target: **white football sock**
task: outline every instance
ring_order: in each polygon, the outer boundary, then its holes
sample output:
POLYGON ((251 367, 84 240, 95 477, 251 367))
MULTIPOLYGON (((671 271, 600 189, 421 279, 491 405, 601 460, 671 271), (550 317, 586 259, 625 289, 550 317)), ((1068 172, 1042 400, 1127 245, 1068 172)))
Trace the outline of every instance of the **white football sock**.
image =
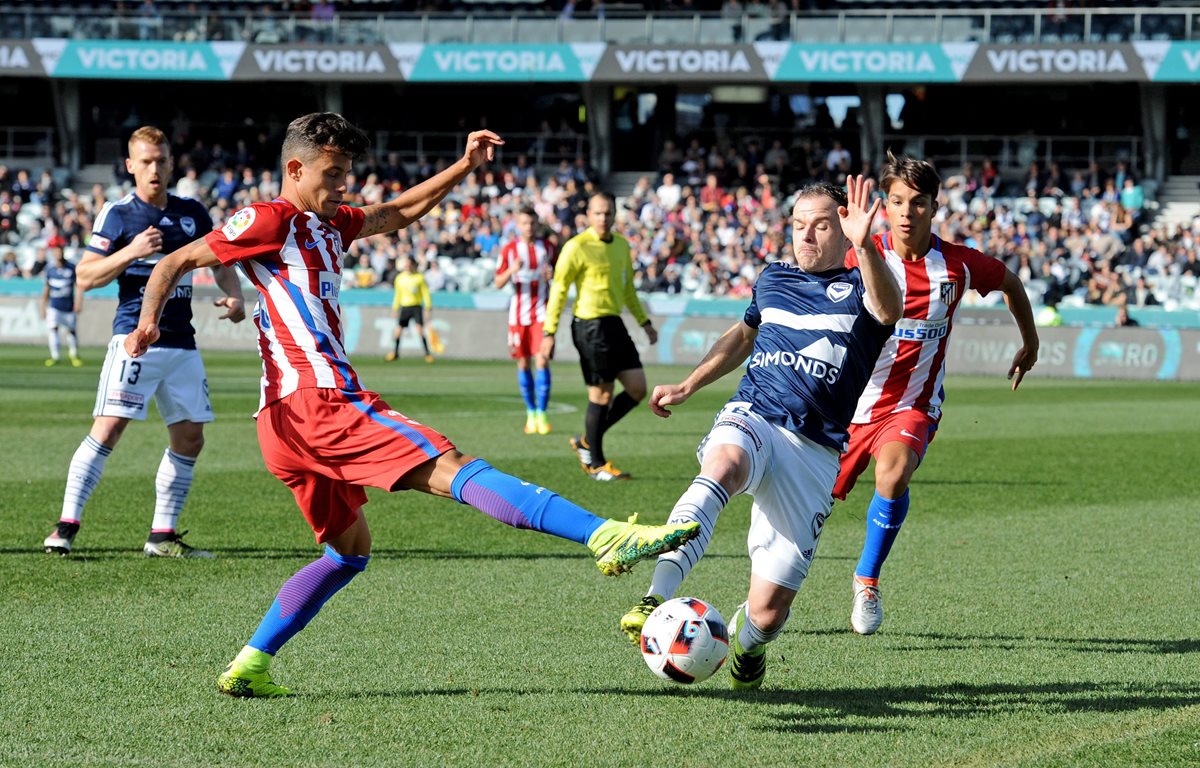
POLYGON ((78 340, 77 333, 74 329, 68 332, 68 348, 70 357, 74 358, 78 357, 78 340))
POLYGON ((48 331, 49 352, 50 352, 51 359, 56 361, 60 359, 60 341, 57 329, 48 331))
POLYGON ((719 514, 729 501, 729 495, 721 485, 709 477, 700 474, 678 500, 668 520, 669 525, 699 521, 701 528, 699 535, 677 550, 660 556, 657 560, 648 595, 660 595, 667 599, 672 598, 685 577, 701 559, 711 538, 719 514))
POLYGON ((157 496, 151 532, 172 532, 176 530, 177 521, 185 502, 193 481, 196 458, 183 456, 175 453, 168 448, 165 451, 156 476, 156 488, 157 496))
MULTIPOLYGON (((743 606, 743 621, 739 627, 738 642, 744 651, 750 651, 777 638, 786 624, 788 618, 785 618, 784 623, 774 630, 770 632, 765 631, 754 624, 749 615, 748 606, 743 606)), ((790 609, 787 617, 790 618, 790 609)))
POLYGON ((84 439, 72 458, 69 468, 60 520, 68 522, 81 523, 83 508, 100 480, 106 460, 112 450, 88 435, 84 439))

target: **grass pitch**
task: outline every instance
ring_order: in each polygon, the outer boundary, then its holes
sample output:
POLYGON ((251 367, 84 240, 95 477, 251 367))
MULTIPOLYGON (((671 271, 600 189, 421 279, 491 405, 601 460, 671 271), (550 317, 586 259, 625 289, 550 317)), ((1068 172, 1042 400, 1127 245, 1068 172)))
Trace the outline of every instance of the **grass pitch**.
MULTIPOLYGON (((851 573, 861 545, 870 474, 832 516, 787 630, 770 648, 767 685, 756 695, 734 695, 723 675, 689 689, 654 678, 616 627, 618 616, 644 593, 651 566, 614 581, 600 576, 583 547, 505 526, 448 500, 372 491, 367 509, 377 546, 370 567, 285 648, 273 667, 277 679, 302 694, 287 701, 237 701, 216 694, 215 675, 249 637, 283 580, 320 552, 285 488, 263 468, 250 415, 257 404, 258 361, 250 354, 204 354, 216 413, 183 519, 191 542, 220 555, 213 561, 148 561, 140 552, 154 506, 153 478, 167 437, 160 421, 132 425, 108 463, 70 558, 49 557, 39 550, 60 509, 66 466, 88 427, 102 350, 88 350, 88 367, 44 369, 42 348, 0 347, 0 766, 276 766, 533 765, 1173 766, 1200 763, 1199 494, 1200 384, 1027 380, 1014 395, 1002 378, 951 378, 944 424, 912 486, 913 510, 882 576, 887 618, 879 635, 861 639, 848 631, 851 573)), ((583 388, 574 365, 556 366, 552 436, 526 436, 511 364, 362 360, 359 371, 394 407, 447 433, 462 449, 610 516, 661 522, 696 470, 694 448, 735 383, 732 377, 700 394, 665 422, 639 408, 607 438, 606 452, 637 479, 613 485, 587 481, 565 444, 582 423, 583 388)), ((685 584, 684 593, 710 599, 728 617, 747 589, 748 498, 741 498, 722 515, 710 553, 685 584)), ((685 369, 651 368, 651 382, 678 381, 685 369)))

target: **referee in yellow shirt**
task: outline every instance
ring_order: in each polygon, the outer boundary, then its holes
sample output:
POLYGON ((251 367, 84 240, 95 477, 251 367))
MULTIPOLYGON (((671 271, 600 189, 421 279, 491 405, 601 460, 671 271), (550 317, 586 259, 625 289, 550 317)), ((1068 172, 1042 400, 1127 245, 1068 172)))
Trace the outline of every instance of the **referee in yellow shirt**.
POLYGON ((647 382, 638 352, 620 316, 626 306, 646 332, 651 344, 657 343, 657 334, 638 298, 634 287, 630 245, 626 238, 613 232, 616 204, 608 193, 596 193, 589 200, 587 210, 588 228, 565 243, 558 259, 546 312, 541 353, 548 359, 553 356, 557 326, 565 305, 569 287, 575 285, 577 294, 571 328, 574 345, 578 351, 589 400, 583 435, 570 437, 569 441, 588 475, 598 481, 628 479, 630 475, 616 468, 603 455, 603 435, 644 398, 647 391, 647 382), (620 381, 624 390, 614 398, 614 381, 620 381))
POLYGON ((426 363, 432 363, 433 359, 424 329, 427 314, 431 319, 432 313, 431 295, 423 275, 417 271, 416 261, 411 258, 404 258, 401 263, 401 268, 394 281, 394 293, 392 316, 399 320, 394 332, 394 349, 384 357, 388 362, 398 359, 402 330, 413 324, 424 348, 426 363))

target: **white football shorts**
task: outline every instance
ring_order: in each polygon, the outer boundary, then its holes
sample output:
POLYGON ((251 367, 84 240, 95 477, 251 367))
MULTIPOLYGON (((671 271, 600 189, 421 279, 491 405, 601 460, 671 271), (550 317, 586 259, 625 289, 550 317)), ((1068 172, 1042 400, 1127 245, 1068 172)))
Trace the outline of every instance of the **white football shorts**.
POLYGON ((72 332, 76 331, 76 324, 77 316, 75 312, 71 312, 59 310, 49 306, 46 311, 46 323, 50 331, 55 331, 59 328, 64 328, 72 332))
POLYGON ((154 398, 158 411, 167 425, 185 421, 204 423, 213 421, 214 417, 209 398, 205 369, 198 350, 157 347, 150 347, 143 356, 136 359, 129 358, 123 345, 126 334, 118 334, 111 339, 100 378, 93 416, 108 416, 145 421, 150 399, 154 398))
POLYGON ((712 428, 698 449, 697 455, 702 464, 705 451, 713 445, 724 444, 739 446, 750 456, 751 470, 747 487, 741 491, 754 497, 751 524, 747 542, 753 574, 789 589, 798 590, 809 570, 824 523, 832 508, 832 493, 839 466, 839 452, 766 421, 753 411, 750 403, 730 402, 717 415, 712 428))

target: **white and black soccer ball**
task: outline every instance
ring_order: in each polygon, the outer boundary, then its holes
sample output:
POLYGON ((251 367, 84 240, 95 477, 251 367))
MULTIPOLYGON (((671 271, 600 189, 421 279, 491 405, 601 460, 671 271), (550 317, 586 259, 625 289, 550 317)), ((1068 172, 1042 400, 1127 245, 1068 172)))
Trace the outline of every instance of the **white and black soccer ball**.
POLYGON ((683 684, 698 683, 712 676, 725 662, 729 647, 728 630, 725 620, 713 606, 697 598, 676 598, 665 602, 652 612, 643 626, 640 645, 644 660, 651 670, 661 678, 683 684))

